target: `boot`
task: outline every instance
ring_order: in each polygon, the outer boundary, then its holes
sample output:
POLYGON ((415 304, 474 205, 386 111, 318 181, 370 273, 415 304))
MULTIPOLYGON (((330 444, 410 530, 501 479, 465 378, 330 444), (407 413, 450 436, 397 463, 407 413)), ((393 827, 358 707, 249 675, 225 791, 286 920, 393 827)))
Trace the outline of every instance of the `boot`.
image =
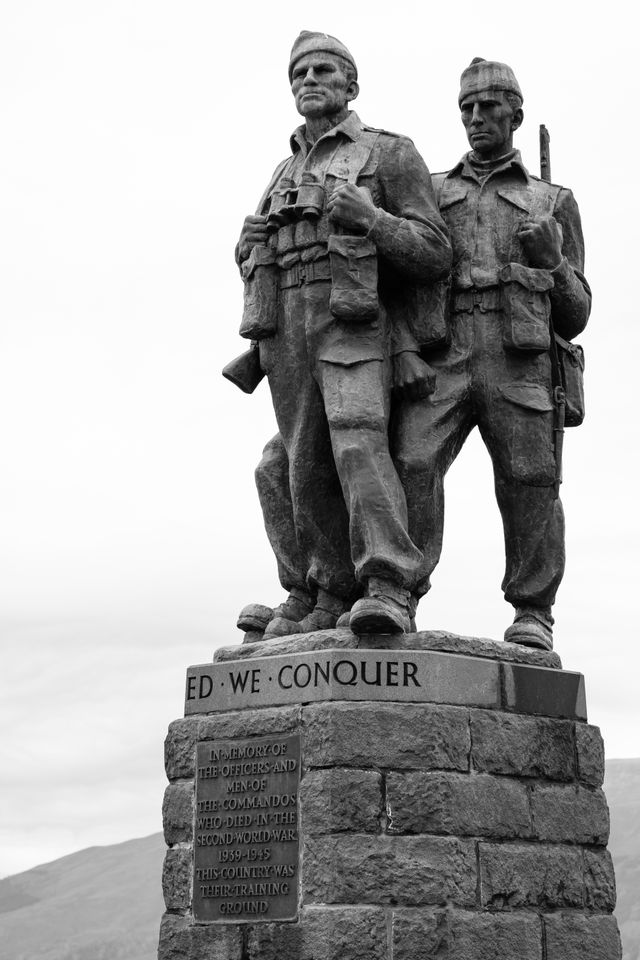
POLYGON ((344 611, 347 605, 344 600, 320 588, 316 604, 312 611, 299 620, 295 620, 284 617, 276 617, 268 625, 264 635, 265 639, 303 633, 308 633, 335 628, 337 620, 344 611))
POLYGON ((299 588, 292 588, 286 600, 275 608, 271 608, 261 604, 250 604, 244 607, 238 618, 237 625, 238 629, 246 631, 244 643, 256 642, 262 639, 268 624, 275 618, 283 618, 296 621, 302 619, 313 610, 315 601, 313 595, 299 588))
POLYGON ((551 651, 553 647, 553 636, 552 629, 554 621, 549 607, 517 606, 513 624, 506 629, 504 636, 504 641, 551 651))
POLYGON ((366 585, 365 596, 356 602, 352 608, 350 619, 350 629, 357 634, 381 634, 408 633, 411 629, 411 612, 410 603, 411 597, 409 591, 384 578, 370 577, 366 585))

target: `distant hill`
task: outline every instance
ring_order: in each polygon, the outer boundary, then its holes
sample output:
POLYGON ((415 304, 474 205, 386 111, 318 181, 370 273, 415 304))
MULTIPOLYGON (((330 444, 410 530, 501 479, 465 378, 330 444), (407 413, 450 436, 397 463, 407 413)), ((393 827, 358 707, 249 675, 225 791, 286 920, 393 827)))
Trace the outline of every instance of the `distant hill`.
POLYGON ((165 847, 163 836, 159 834, 110 846, 89 848, 0 881, 0 960, 156 960, 160 919, 164 909, 161 886, 161 873, 165 847))
POLYGON ((621 931, 624 951, 624 960, 640 960, 640 759, 607 760, 604 787, 609 805, 611 817, 611 831, 609 848, 614 861, 618 894, 616 912, 621 931))
MULTIPOLYGON (((161 890, 161 870, 165 847, 162 834, 104 847, 92 847, 0 881, 0 960, 156 960, 159 925, 164 908, 161 890)), ((623 938, 624 960, 640 960, 640 759, 608 760, 605 787, 611 811, 611 852, 614 859, 618 888, 618 905, 616 911, 623 938)))

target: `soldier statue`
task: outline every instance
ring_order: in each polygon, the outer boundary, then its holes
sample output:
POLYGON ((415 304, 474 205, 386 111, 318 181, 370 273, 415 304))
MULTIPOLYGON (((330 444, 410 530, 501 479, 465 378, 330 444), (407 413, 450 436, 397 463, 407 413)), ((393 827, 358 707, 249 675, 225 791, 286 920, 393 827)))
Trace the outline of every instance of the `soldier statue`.
POLYGON ((341 615, 354 632, 408 632, 423 556, 408 534, 405 494, 390 454, 388 432, 393 372, 407 396, 421 396, 429 389, 429 370, 419 357, 419 335, 410 320, 417 290, 448 276, 452 254, 426 166, 409 139, 364 125, 349 106, 359 91, 355 61, 345 44, 323 33, 302 32, 293 45, 288 73, 296 108, 305 121, 291 136, 291 154, 277 167, 254 215, 246 218, 235 254, 245 283, 245 308, 241 333, 257 345, 252 352, 268 377, 279 433, 267 446, 257 476, 267 531, 277 557, 280 579, 289 596, 275 610, 252 604, 241 613, 239 624, 254 639, 333 627, 341 615))
POLYGON ((515 620, 506 631, 504 640, 545 649, 552 649, 552 606, 565 568, 563 509, 558 495, 562 433, 569 406, 563 376, 563 355, 571 364, 579 360, 578 349, 568 342, 583 330, 590 314, 591 294, 583 273, 584 251, 579 211, 571 191, 529 174, 512 140, 523 119, 522 94, 512 68, 502 63, 475 59, 462 75, 458 105, 471 150, 449 172, 433 176, 439 208, 449 230, 453 254, 447 342, 427 357, 436 375, 436 391, 423 400, 403 402, 398 412, 394 447, 395 461, 407 497, 410 536, 423 555, 416 597, 426 594, 443 545, 444 477, 473 427, 477 425, 493 464, 496 496, 504 527, 506 570, 502 586, 506 600, 515 607, 515 620))

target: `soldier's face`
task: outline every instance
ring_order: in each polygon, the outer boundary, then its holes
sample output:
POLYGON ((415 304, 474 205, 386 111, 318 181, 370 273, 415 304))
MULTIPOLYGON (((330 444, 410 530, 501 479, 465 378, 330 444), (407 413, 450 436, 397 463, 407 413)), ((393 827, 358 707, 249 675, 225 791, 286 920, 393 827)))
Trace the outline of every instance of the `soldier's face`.
POLYGON ((512 149, 514 132, 522 121, 522 110, 514 111, 503 91, 487 91, 475 93, 462 101, 461 108, 461 118, 466 131, 469 144, 475 153, 487 160, 498 158, 512 149))
POLYGON ((342 60, 330 54, 322 53, 313 53, 301 57, 294 65, 291 84, 297 110, 304 118, 316 118, 333 115, 345 109, 348 102, 354 99, 358 91, 357 82, 348 80, 342 60))

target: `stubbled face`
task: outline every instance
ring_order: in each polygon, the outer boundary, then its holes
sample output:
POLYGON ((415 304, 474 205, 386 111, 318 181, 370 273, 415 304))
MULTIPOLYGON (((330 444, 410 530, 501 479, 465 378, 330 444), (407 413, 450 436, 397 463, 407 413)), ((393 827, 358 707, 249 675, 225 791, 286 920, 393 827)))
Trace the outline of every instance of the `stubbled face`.
POLYGON ((510 151, 513 146, 513 133, 520 126, 523 116, 521 108, 514 111, 503 91, 484 91, 470 95, 461 102, 461 118, 467 134, 468 141, 474 153, 484 160, 496 159, 510 151))
POLYGON ((328 53, 311 53, 300 58, 294 65, 291 84, 297 110, 304 118, 318 118, 338 114, 346 110, 348 103, 356 97, 358 90, 357 82, 347 80, 343 60, 328 53))

